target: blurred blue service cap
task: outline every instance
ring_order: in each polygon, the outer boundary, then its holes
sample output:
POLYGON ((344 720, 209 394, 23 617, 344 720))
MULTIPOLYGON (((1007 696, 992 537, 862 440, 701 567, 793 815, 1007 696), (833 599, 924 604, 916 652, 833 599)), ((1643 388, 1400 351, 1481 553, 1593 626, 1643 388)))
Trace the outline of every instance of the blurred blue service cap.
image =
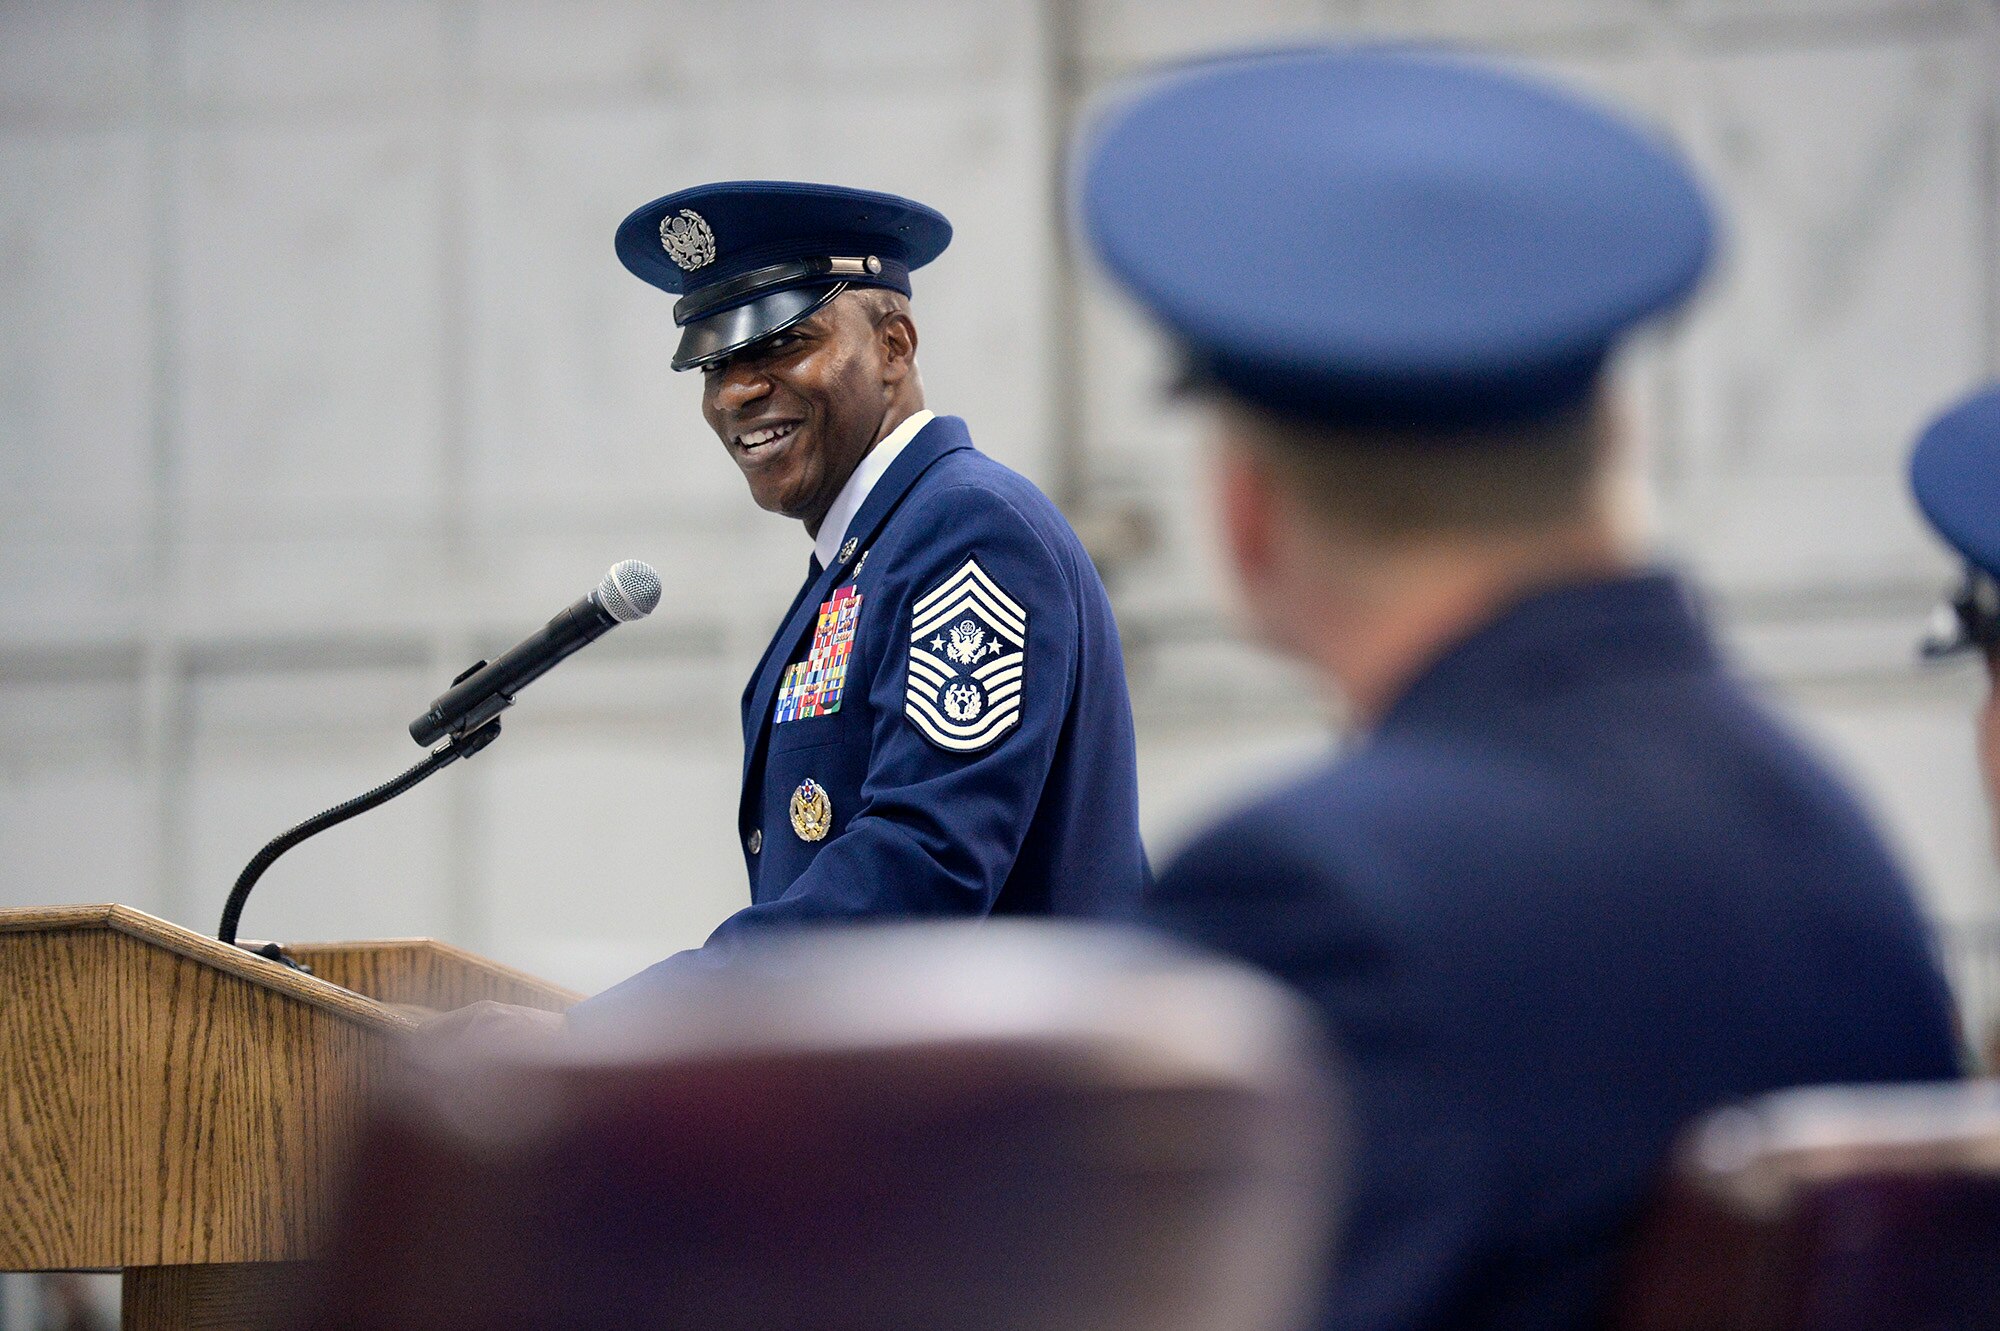
POLYGON ((800 321, 849 286, 876 286, 910 294, 909 272, 935 259, 950 244, 952 226, 939 212, 911 200, 884 193, 804 182, 736 181, 702 185, 664 196, 633 211, 616 230, 616 251, 626 267, 644 281, 681 297, 674 306, 674 320, 684 331, 671 365, 679 371, 718 360, 800 321))
POLYGON ((1086 142, 1078 186, 1082 225, 1110 271, 1179 338, 1195 375, 1267 408, 1332 423, 1390 427, 1470 427, 1545 414, 1586 397, 1619 335, 1682 300, 1695 286, 1713 247, 1713 218, 1693 174, 1668 145, 1620 117, 1540 81, 1454 51, 1376 44, 1238 55, 1170 71, 1106 114, 1086 142))
POLYGON ((1917 503, 1932 526, 1966 561, 2000 579, 2000 383, 1983 389, 1946 410, 1922 431, 1910 458, 1910 481, 1917 503))

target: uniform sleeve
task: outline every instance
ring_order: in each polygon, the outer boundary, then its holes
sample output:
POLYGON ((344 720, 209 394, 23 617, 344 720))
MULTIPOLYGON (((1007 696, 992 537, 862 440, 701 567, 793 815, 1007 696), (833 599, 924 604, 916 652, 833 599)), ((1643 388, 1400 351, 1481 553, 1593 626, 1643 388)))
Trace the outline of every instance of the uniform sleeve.
POLYGON ((593 1001, 592 1005, 645 983, 655 972, 714 962, 775 928, 866 919, 978 917, 989 911, 1011 872, 1041 800, 1077 687, 1080 624, 1074 576, 1030 522, 1002 495, 980 486, 953 486, 929 497, 898 539, 903 555, 869 592, 860 634, 881 636, 864 648, 871 727, 868 767, 856 811, 782 896, 741 909, 718 926, 700 951, 679 954, 593 1001))

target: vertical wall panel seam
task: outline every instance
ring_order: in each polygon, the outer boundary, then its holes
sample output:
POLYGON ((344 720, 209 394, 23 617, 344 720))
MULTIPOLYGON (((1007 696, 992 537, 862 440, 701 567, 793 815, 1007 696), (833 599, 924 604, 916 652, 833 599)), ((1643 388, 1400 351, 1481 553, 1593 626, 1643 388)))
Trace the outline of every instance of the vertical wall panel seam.
POLYGON ((469 173, 468 154, 470 105, 477 83, 470 69, 475 56, 475 14, 465 0, 448 0, 439 18, 444 25, 435 109, 435 144, 439 176, 437 245, 439 294, 437 345, 439 385, 438 498, 439 533, 448 559, 455 568, 465 561, 469 520, 464 497, 470 469, 470 408, 474 337, 469 311, 469 173))
POLYGON ((1987 9, 1978 30, 1978 46, 1984 57, 1977 63, 1986 80, 1979 92, 1979 113, 1976 121, 1979 216, 1976 223, 1980 241, 1984 299, 1982 303, 1981 362, 1988 375, 2000 374, 2000 83, 1994 72, 2000 69, 2000 0, 1987 9))
MULTIPOLYGON (((473 401, 478 330, 474 325, 469 248, 472 241, 471 162, 472 123, 481 89, 474 70, 477 53, 477 14, 468 0, 447 0, 439 19, 444 25, 435 115, 439 178, 438 264, 439 484, 434 570, 456 594, 474 563, 471 552, 473 520, 467 495, 472 467, 473 401)), ((452 940, 474 948, 490 947, 475 851, 487 783, 473 771, 460 770, 444 795, 441 867, 445 922, 452 940)), ((445 660, 443 654, 462 649, 464 634, 450 633, 434 640, 439 666, 438 687, 470 663, 445 660)))
MULTIPOLYGON (((149 343, 148 415, 152 487, 146 569, 131 572, 144 585, 143 642, 138 681, 142 722, 141 772, 152 816, 154 899, 164 915, 184 919, 191 906, 188 861, 191 702, 176 598, 185 560, 181 451, 185 444, 179 425, 178 303, 185 121, 178 82, 182 72, 182 8, 177 0, 154 0, 145 13, 146 85, 144 95, 147 184, 147 299, 149 343)), ((114 896, 130 896, 131 886, 106 887, 114 896)))
POLYGON ((1089 500, 1090 481, 1080 335, 1081 303, 1076 290, 1080 267, 1068 224, 1068 149, 1083 99, 1081 0, 1043 0, 1041 19, 1040 83, 1042 87, 1049 221, 1054 230, 1043 325, 1046 340, 1041 350, 1049 384, 1050 476, 1052 499, 1075 520, 1089 500))

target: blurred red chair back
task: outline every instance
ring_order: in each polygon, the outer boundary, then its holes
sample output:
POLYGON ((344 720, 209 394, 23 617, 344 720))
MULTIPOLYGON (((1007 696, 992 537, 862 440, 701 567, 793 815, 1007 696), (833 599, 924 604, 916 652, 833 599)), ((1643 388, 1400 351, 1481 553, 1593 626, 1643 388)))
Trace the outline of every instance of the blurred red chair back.
POLYGON ((1911 1087, 1824 1088, 1782 1093, 1706 1116, 1683 1140, 1656 1205, 1642 1226, 1614 1325, 1621 1331, 1875 1331, 1886 1329, 2000 1327, 2000 1081, 1911 1087))
POLYGON ((1327 1226, 1329 1103, 1315 1030, 1291 997, 1256 975, 1102 930, 993 924, 825 932, 683 985, 654 1007, 537 1052, 482 1056, 435 1049, 412 1066, 367 1128, 327 1278, 298 1325, 354 1329, 684 1327, 713 1331, 949 1331, 953 1328, 1252 1331, 1289 1326, 1312 1291, 1327 1226))

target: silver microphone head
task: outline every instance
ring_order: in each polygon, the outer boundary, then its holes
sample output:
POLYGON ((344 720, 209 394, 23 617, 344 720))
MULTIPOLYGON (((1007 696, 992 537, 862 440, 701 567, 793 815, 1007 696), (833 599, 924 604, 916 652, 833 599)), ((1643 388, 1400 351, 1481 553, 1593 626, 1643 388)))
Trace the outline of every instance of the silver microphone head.
POLYGON ((593 594, 598 605, 620 623, 629 622, 646 616, 656 608, 662 596, 662 584, 658 574, 650 565, 638 560, 627 560, 614 565, 607 573, 593 594))

